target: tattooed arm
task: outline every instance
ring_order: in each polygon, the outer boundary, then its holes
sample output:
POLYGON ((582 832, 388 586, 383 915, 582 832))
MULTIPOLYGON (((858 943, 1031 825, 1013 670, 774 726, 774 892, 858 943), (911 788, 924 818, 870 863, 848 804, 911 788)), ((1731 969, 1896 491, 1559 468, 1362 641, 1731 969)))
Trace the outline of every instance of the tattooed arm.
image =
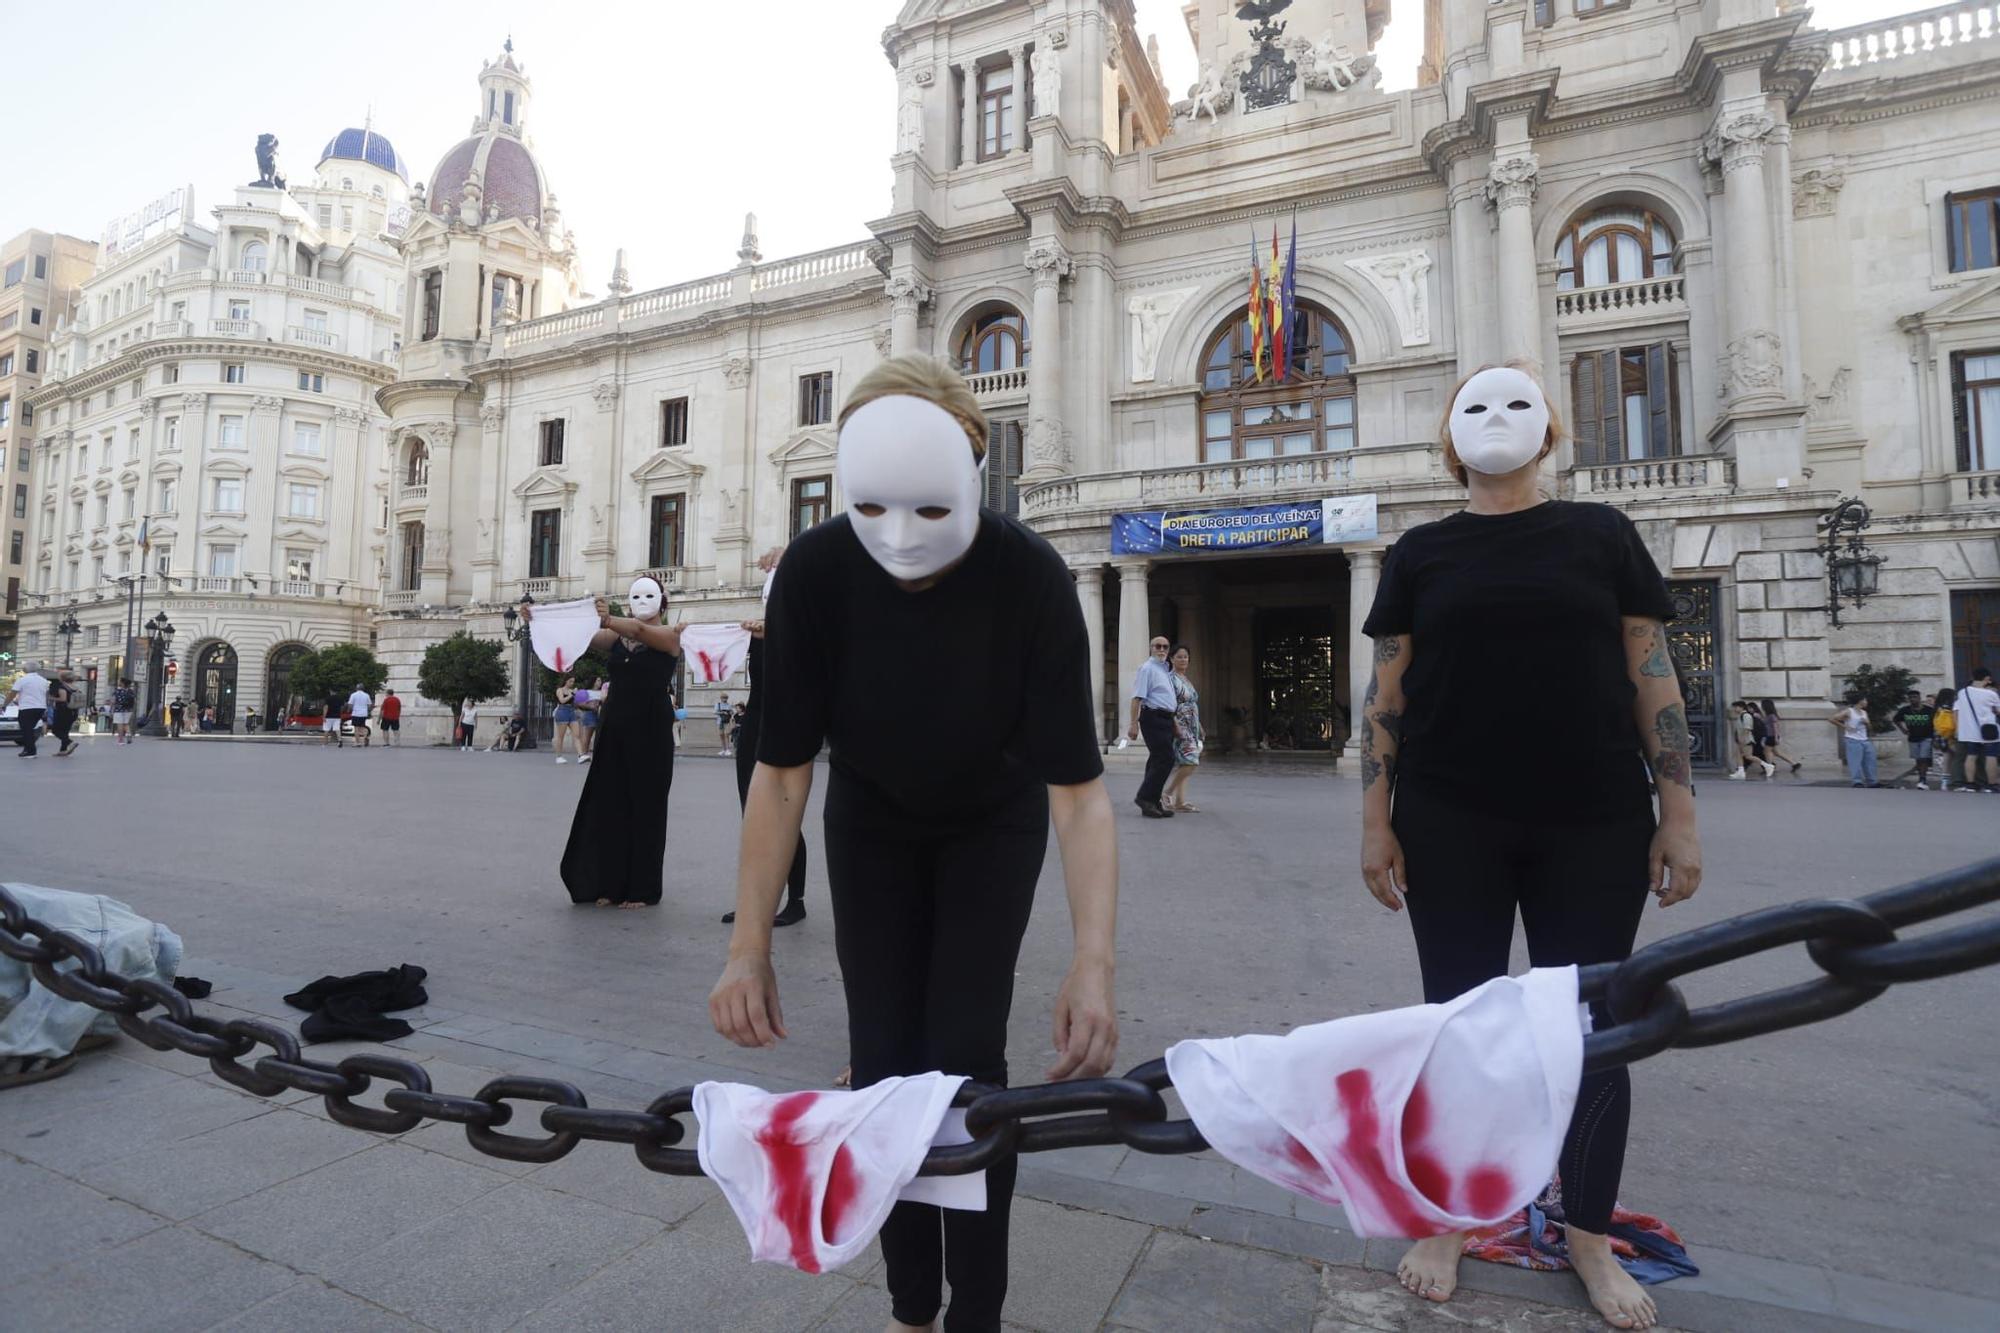
POLYGON ((1363 784, 1363 874, 1371 894, 1393 910, 1400 910, 1407 883, 1402 850, 1390 825, 1391 796, 1399 754, 1402 717, 1405 707, 1402 681, 1411 656, 1411 636, 1404 634, 1376 639, 1372 675, 1356 717, 1360 740, 1360 768, 1363 784))
POLYGON ((1650 852, 1650 887, 1665 907, 1691 896, 1700 885, 1702 867, 1692 783, 1690 743, 1684 703, 1661 621, 1626 616, 1622 620, 1628 672, 1635 687, 1635 723, 1659 792, 1660 822, 1650 852))

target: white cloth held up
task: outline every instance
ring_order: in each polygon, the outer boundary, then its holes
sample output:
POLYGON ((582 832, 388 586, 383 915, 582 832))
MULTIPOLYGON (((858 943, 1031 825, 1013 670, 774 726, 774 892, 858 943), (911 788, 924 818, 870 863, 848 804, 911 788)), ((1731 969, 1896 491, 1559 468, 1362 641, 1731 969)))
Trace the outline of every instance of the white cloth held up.
POLYGON ((549 669, 560 674, 569 672, 589 649, 591 641, 601 625, 594 597, 555 603, 534 605, 529 623, 531 642, 537 658, 549 669))
POLYGON ((741 670, 748 656, 752 635, 738 623, 703 623, 683 626, 680 640, 684 659, 695 682, 699 684, 717 684, 727 680, 741 670))
POLYGON ((1501 1221, 1535 1198, 1552 1176, 1577 1096, 1588 1013, 1578 1002, 1576 968, 1536 969, 1519 978, 1497 978, 1447 1003, 1354 1016, 1295 1030, 1291 1034, 1181 1041, 1165 1053, 1172 1082, 1196 1126, 1219 1153, 1241 1167, 1307 1197, 1343 1206, 1354 1232, 1362 1237, 1435 1235, 1501 1221))
MULTIPOLYGON (((702 1170, 719 1185, 750 1242, 753 1260, 784 1264, 811 1274, 839 1268, 864 1251, 909 1185, 933 1142, 966 1142, 962 1116, 948 1118, 951 1102, 965 1080, 962 1076, 931 1073, 884 1080, 862 1090, 774 1093, 741 1084, 708 1081, 695 1087, 692 1106, 699 1120, 698 1155, 702 1170)), ((985 1200, 984 1173, 958 1178, 958 1191, 925 1190, 926 1201, 983 1211, 985 1200)))

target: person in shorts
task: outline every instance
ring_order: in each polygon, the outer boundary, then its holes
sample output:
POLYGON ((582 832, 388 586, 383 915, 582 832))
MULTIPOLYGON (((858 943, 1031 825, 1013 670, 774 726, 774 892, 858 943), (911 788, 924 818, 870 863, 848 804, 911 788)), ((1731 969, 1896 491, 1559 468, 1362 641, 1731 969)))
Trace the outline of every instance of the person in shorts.
POLYGON ((1965 782, 1958 787, 1960 791, 1985 792, 2000 791, 1995 783, 2000 767, 2000 692, 1995 691, 1993 674, 1983 666, 1975 669, 1970 683, 1958 693, 1956 700, 1956 740, 1965 755, 1965 782))
POLYGON ((1928 780, 1934 754, 1936 708, 1925 701, 1920 690, 1910 689, 1905 703, 1892 716, 1892 724, 1905 736, 1913 769, 1896 779, 1898 783, 1912 775, 1917 777, 1916 789, 1928 790, 1928 780))
POLYGON ((593 680, 588 679, 579 684, 573 697, 581 751, 576 763, 585 764, 591 762, 600 709, 608 687, 593 680))
POLYGON ((111 694, 111 720, 116 733, 116 744, 127 745, 133 743, 132 728, 133 714, 136 707, 136 695, 131 678, 121 678, 111 694))
POLYGON ((401 700, 392 689, 387 689, 379 709, 379 729, 384 733, 385 745, 400 747, 400 718, 401 700))
POLYGON ((359 743, 363 747, 369 746, 371 742, 369 719, 373 704, 372 697, 364 686, 358 683, 346 702, 349 716, 359 743))
POLYGON ((715 706, 715 715, 718 728, 718 740, 722 747, 720 754, 726 757, 732 754, 730 737, 734 716, 734 711, 730 704, 729 696, 725 693, 720 696, 715 706))
POLYGON ((342 730, 342 714, 346 706, 346 697, 336 693, 329 693, 324 700, 324 714, 322 726, 323 747, 327 739, 331 739, 339 748, 345 745, 342 730))

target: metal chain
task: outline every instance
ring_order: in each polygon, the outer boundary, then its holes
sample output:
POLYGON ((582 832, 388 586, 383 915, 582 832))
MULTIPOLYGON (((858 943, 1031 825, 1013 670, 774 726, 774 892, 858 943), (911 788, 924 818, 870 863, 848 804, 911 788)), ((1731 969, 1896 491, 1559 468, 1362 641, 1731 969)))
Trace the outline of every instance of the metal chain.
MULTIPOLYGON (((1622 962, 1580 968, 1580 989, 1599 1020, 1584 1044, 1587 1073, 1629 1064, 1664 1051, 1730 1042, 1832 1018, 1868 1002, 1898 983, 1962 973, 2000 962, 2000 915, 1985 916, 1913 938, 1899 938, 1897 928, 1953 916, 2000 900, 2000 857, 1853 901, 1809 900, 1738 916, 1650 944, 1622 962), (1800 943, 1821 974, 1810 980, 1691 1010, 1677 982, 1693 972, 1800 943)), ((669 1090, 641 1111, 590 1107, 582 1091, 560 1080, 502 1075, 469 1097, 437 1093, 422 1064, 381 1054, 354 1054, 328 1065, 305 1058, 293 1031, 256 1019, 221 1020, 197 1013, 181 992, 155 980, 131 980, 109 969, 90 943, 34 919, 0 886, 0 954, 31 965, 35 977, 57 995, 113 1014, 124 1032, 150 1047, 203 1057, 219 1078, 262 1097, 293 1089, 321 1097, 334 1122, 378 1134, 402 1134, 430 1119, 464 1125, 470 1146, 495 1158, 538 1163, 561 1159, 585 1139, 630 1145, 645 1168, 673 1175, 702 1175, 696 1152, 683 1147, 693 1088, 669 1090), (519 1103, 539 1104, 540 1136, 505 1132, 519 1103), (355 1102, 378 1079, 391 1084, 377 1108, 355 1102), (271 1052, 244 1063, 260 1045, 271 1052)), ((930 1150, 920 1175, 955 1175, 985 1170, 1007 1154, 1115 1144, 1154 1154, 1190 1153, 1209 1146, 1189 1119, 1172 1119, 1162 1093, 1171 1086, 1163 1059, 1155 1059, 1120 1076, 1005 1089, 967 1083, 957 1097, 973 1142, 930 1150)))

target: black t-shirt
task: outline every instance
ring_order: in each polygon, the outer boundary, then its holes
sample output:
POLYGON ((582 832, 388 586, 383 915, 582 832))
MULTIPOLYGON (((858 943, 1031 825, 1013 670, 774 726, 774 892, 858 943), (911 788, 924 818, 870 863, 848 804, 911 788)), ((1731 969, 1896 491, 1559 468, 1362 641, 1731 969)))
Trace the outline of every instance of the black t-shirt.
POLYGON ((1629 519, 1608 505, 1551 501, 1505 516, 1461 513, 1407 531, 1390 550, 1364 631, 1375 639, 1411 634, 1398 774, 1450 792, 1468 807, 1531 823, 1564 823, 1623 817, 1650 809, 1620 616, 1670 620, 1673 608, 1661 576, 1629 519))
POLYGON ((845 514, 816 525, 788 547, 766 611, 767 633, 756 690, 761 726, 757 759, 784 768, 811 762, 825 741, 831 748, 828 817, 908 831, 1008 820, 1045 819, 1042 786, 1085 783, 1103 772, 1092 709, 1086 629, 1071 576, 1054 548, 1014 520, 983 510, 974 545, 962 563, 925 591, 907 592, 866 553, 845 514))
POLYGON ((1935 709, 1927 704, 1905 704, 1895 715, 1895 720, 1905 728, 1907 738, 1912 741, 1931 740, 1935 733, 1935 709))

